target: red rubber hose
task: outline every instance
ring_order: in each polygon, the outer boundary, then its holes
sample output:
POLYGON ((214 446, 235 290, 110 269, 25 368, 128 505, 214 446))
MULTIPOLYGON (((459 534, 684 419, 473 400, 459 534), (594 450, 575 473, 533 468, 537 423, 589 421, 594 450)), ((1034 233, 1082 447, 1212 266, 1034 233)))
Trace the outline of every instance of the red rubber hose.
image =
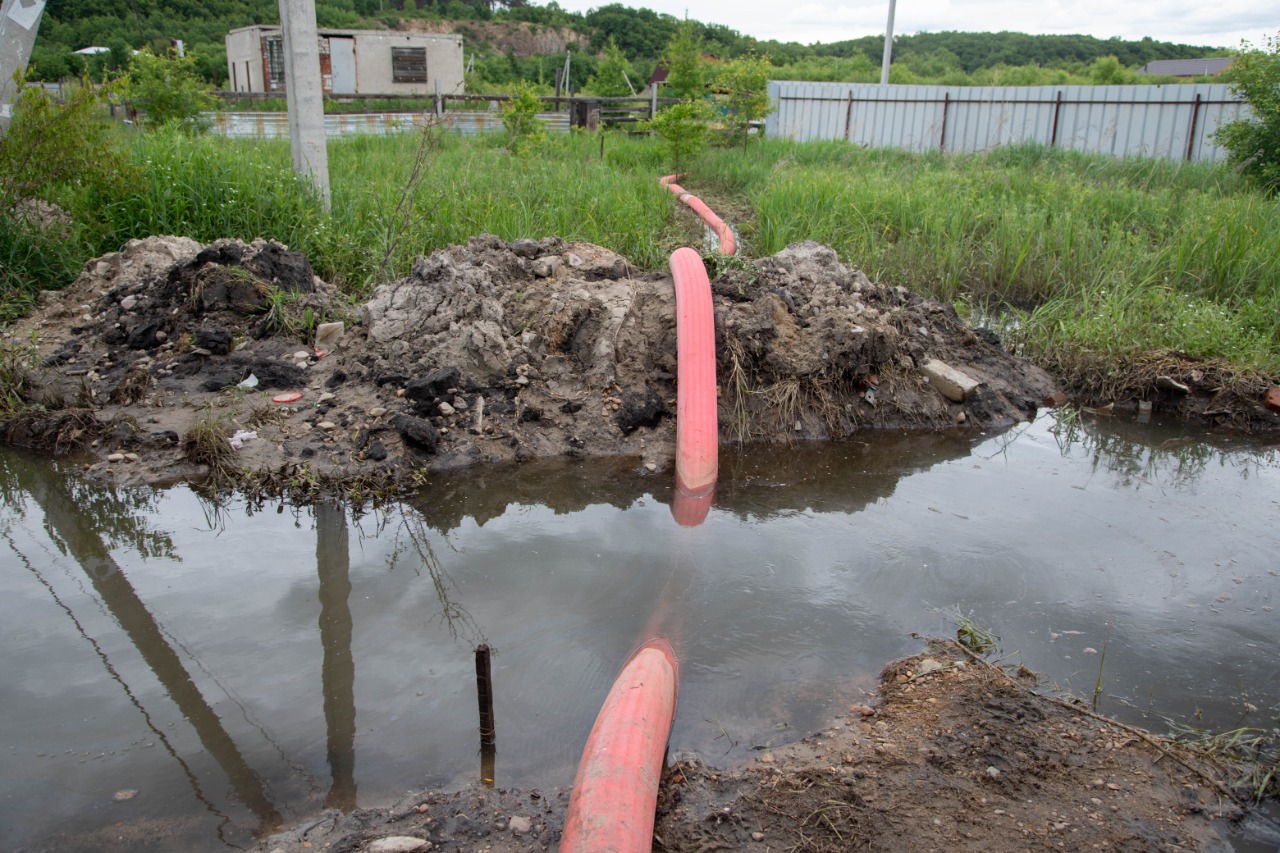
POLYGON ((718 434, 714 316, 709 281, 701 258, 695 250, 686 247, 677 250, 670 256, 670 266, 675 284, 677 323, 677 355, 676 488, 691 497, 700 497, 710 493, 718 476, 718 434))
POLYGON ((561 853, 649 853, 652 849, 656 802, 666 746, 674 717, 678 688, 678 663, 671 647, 665 640, 657 639, 645 643, 627 662, 608 695, 591 731, 577 772, 560 845, 561 853))
POLYGON ((659 184, 669 190, 701 217, 717 236, 722 254, 731 256, 736 254, 737 249, 735 236, 727 224, 718 216, 698 197, 686 191, 674 181, 681 176, 679 173, 665 176, 659 179, 659 184))

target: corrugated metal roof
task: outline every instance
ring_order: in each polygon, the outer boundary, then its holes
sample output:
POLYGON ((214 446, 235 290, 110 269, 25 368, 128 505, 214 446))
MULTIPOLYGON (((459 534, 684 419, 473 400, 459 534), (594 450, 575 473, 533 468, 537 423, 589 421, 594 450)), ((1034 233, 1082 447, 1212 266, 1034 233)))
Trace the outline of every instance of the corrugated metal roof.
POLYGON ((1231 57, 1223 58, 1206 58, 1171 60, 1155 60, 1138 69, 1137 74, 1183 77, 1188 77, 1217 75, 1227 68, 1233 61, 1231 57))

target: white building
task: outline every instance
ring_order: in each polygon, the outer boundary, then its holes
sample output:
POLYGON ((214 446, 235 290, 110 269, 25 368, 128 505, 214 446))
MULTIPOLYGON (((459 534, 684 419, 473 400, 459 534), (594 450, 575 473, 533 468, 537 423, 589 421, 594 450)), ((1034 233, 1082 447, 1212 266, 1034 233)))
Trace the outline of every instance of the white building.
MULTIPOLYGON (((325 94, 373 96, 397 94, 459 94, 463 92, 463 55, 461 35, 375 30, 351 30, 319 29, 319 40, 322 87, 325 94)), ((237 92, 285 92, 282 30, 279 26, 256 25, 230 31, 225 38, 230 89, 237 92)))

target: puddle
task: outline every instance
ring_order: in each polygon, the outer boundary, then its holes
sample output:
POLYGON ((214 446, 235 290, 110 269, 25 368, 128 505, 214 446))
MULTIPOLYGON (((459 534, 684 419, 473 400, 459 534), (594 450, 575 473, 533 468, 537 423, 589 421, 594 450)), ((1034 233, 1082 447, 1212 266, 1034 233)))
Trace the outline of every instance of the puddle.
POLYGON ((671 518, 669 476, 644 476, 634 462, 542 463, 439 480, 418 501, 355 519, 338 509, 211 507, 188 490, 112 491, 80 484, 47 464, 10 452, 0 453, 0 616, 6 653, 0 658, 0 847, 62 850, 223 849, 250 846, 258 832, 321 810, 381 804, 415 788, 461 786, 480 777, 474 647, 492 646, 497 785, 549 788, 568 784, 598 707, 630 649, 655 630, 672 637, 685 662, 672 748, 724 764, 810 733, 870 689, 885 662, 919 648, 911 633, 951 635, 956 612, 1002 635, 1001 644, 1063 688, 1091 698, 1102 666, 1100 710, 1148 727, 1273 725, 1280 708, 1279 568, 1280 452, 1251 441, 1197 437, 1175 425, 1044 420, 1005 434, 877 435, 838 445, 757 448, 723 455, 716 503, 701 527, 681 528, 671 518))

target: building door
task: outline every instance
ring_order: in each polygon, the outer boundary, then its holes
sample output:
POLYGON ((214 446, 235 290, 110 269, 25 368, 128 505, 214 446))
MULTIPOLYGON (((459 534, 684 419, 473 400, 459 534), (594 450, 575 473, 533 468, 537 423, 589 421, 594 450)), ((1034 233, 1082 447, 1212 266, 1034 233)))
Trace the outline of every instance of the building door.
POLYGON ((332 95, 353 94, 357 93, 356 84, 354 38, 347 38, 330 37, 329 42, 332 78, 332 95))

